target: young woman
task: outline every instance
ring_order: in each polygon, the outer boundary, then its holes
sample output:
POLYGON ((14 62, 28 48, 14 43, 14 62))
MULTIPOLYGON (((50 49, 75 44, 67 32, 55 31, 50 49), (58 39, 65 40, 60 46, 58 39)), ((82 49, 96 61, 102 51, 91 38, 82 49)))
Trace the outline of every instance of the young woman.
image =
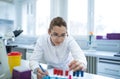
POLYGON ((37 78, 40 79, 45 75, 49 73, 45 72, 41 72, 43 71, 39 68, 39 63, 46 63, 48 66, 48 68, 53 68, 66 69, 75 71, 79 70, 83 70, 83 72, 86 68, 87 64, 85 56, 81 49, 74 39, 69 35, 68 36, 67 29, 67 25, 63 18, 59 17, 54 17, 56 18, 53 18, 51 22, 48 30, 48 34, 46 35, 41 36, 37 41, 33 54, 30 58, 30 66, 33 71, 34 69, 34 72, 38 72, 35 74, 37 74, 37 78))

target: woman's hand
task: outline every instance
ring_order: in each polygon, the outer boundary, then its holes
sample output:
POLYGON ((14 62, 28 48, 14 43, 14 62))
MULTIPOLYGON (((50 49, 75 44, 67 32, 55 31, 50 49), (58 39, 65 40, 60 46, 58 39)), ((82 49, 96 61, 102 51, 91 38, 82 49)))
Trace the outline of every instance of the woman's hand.
POLYGON ((85 65, 83 63, 76 60, 72 60, 74 61, 70 62, 69 66, 69 70, 71 70, 75 71, 80 70, 85 71, 86 69, 85 65))
POLYGON ((48 75, 48 74, 47 70, 46 72, 43 72, 39 67, 37 70, 37 79, 41 79, 45 76, 48 75))

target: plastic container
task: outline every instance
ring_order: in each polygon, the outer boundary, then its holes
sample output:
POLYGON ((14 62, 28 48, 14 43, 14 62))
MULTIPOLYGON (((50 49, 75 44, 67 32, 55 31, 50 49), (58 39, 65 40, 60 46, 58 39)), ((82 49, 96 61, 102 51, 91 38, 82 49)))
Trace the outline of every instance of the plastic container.
POLYGON ((16 52, 12 52, 8 53, 8 61, 10 72, 12 75, 13 68, 16 66, 20 66, 21 64, 21 58, 22 54, 20 52, 14 51, 16 52))

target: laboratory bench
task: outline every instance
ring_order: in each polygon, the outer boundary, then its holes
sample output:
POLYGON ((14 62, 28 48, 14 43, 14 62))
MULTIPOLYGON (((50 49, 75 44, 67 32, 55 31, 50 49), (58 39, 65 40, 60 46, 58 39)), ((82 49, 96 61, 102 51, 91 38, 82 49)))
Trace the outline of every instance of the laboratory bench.
MULTIPOLYGON (((102 75, 115 78, 119 79, 120 77, 120 57, 117 57, 113 55, 117 53, 117 52, 104 51, 90 50, 83 50, 84 54, 85 53, 88 65, 87 66, 87 73, 102 75)), ((12 48, 11 51, 17 51, 22 52, 22 59, 28 60, 31 54, 33 53, 34 45, 29 45, 17 44, 17 46, 12 48)))
MULTIPOLYGON (((83 77, 75 78, 76 79, 116 79, 114 78, 108 77, 100 75, 93 74, 84 72, 84 73, 83 77)), ((29 61, 27 60, 22 60, 21 62, 21 66, 24 66, 29 68, 29 67, 28 64, 29 66, 29 61)), ((36 79, 36 76, 32 71, 31 75, 32 79, 36 79)), ((50 76, 52 74, 52 76, 53 76, 52 72, 53 74, 53 71, 52 70, 48 70, 50 76)), ((46 66, 42 65, 42 67, 46 69, 46 66)), ((59 77, 60 77, 60 76, 59 75, 59 77)), ((59 78, 58 77, 58 79, 59 79, 59 78)), ((62 79, 62 78, 61 77, 61 79, 62 79)), ((67 78, 66 77, 66 79, 67 79, 67 78)), ((73 77, 73 79, 74 79, 74 78, 73 77)))

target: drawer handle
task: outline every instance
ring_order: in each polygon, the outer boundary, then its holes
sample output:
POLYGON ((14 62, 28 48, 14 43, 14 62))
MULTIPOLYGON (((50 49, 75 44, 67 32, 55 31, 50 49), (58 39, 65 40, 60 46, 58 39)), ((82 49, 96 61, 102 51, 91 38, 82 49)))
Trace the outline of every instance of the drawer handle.
POLYGON ((105 68, 105 70, 110 71, 119 72, 119 70, 115 70, 107 68, 105 68))

